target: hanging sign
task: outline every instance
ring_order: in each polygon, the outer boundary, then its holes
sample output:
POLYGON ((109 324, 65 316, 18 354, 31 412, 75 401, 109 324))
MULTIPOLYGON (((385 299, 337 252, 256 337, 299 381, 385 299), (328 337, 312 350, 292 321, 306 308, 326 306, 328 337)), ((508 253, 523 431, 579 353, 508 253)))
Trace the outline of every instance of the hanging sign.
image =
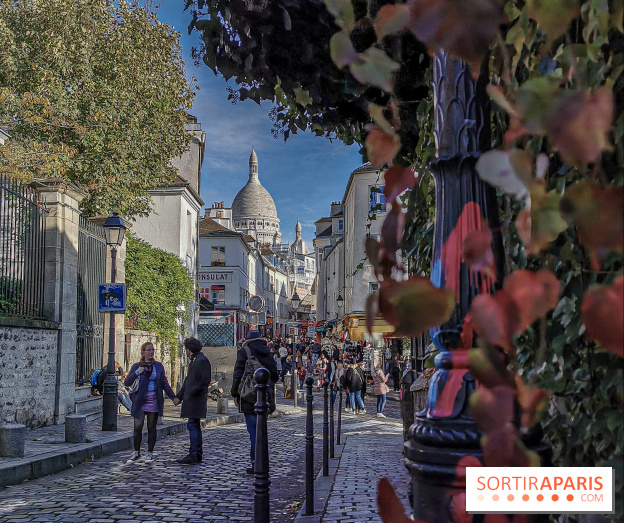
POLYGON ((126 287, 125 283, 107 283, 107 284, 98 284, 98 312, 125 312, 126 306, 126 287))

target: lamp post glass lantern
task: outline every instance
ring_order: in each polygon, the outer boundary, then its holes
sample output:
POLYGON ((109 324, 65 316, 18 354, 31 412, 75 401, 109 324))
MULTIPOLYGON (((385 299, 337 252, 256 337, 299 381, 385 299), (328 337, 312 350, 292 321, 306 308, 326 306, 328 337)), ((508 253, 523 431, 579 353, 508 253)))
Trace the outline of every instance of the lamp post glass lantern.
POLYGON ((344 303, 344 300, 341 294, 339 294, 336 301, 337 301, 338 308, 339 306, 341 309, 344 303))
MULTIPOLYGON (((107 376, 104 384, 103 407, 102 431, 117 431, 117 381, 115 375, 115 312, 110 312, 109 321, 109 345, 107 365, 107 376)), ((107 243, 111 250, 111 283, 115 283, 116 275, 116 262, 117 248, 122 244, 126 230, 126 226, 123 220, 116 211, 113 215, 107 218, 104 225, 107 243)))
POLYGON ((300 298, 296 292, 292 295, 291 302, 293 309, 294 310, 298 308, 300 303, 300 298))

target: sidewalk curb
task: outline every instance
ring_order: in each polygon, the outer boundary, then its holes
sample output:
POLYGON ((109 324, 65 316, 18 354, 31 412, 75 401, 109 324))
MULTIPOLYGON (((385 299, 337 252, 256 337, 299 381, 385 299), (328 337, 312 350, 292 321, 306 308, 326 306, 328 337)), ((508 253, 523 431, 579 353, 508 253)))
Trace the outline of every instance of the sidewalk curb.
POLYGON ((305 497, 301 507, 293 523, 321 523, 325 510, 326 504, 328 500, 334 484, 337 471, 339 466, 343 448, 344 448, 344 443, 334 446, 334 452, 335 458, 329 460, 329 476, 322 476, 323 471, 321 467, 314 483, 314 508, 315 514, 310 516, 304 515, 306 507, 305 497))
MULTIPOLYGON (((98 442, 73 444, 69 447, 34 457, 21 458, 0 464, 0 488, 19 484, 26 480, 31 480, 57 473, 83 463, 87 460, 93 460, 122 451, 131 449, 133 445, 133 432, 122 432, 106 440, 98 442)), ((244 422, 244 415, 239 413, 228 415, 222 415, 209 419, 203 420, 201 424, 202 428, 207 428, 244 422)), ((157 426, 157 440, 187 431, 187 421, 167 422, 157 426)), ((280 417, 286 415, 298 414, 303 409, 291 407, 284 410, 282 405, 278 405, 278 409, 269 417, 280 417)), ((143 434, 145 439, 147 435, 146 429, 143 434)))

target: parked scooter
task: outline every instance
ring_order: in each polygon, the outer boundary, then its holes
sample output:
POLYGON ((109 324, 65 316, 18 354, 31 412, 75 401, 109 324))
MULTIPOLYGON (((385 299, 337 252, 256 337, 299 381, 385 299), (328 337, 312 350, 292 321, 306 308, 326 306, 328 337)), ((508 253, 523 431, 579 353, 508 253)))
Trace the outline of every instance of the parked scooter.
POLYGON ((214 380, 210 382, 208 389, 208 393, 210 397, 213 401, 216 401, 223 396, 223 389, 218 386, 218 381, 214 380))

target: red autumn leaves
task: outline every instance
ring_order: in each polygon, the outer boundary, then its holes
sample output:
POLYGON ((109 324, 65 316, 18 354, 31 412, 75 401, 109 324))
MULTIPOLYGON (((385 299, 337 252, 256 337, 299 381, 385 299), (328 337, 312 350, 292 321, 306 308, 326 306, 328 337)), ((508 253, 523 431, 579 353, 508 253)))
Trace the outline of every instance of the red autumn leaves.
POLYGON ((583 321, 586 327, 587 336, 600 342, 604 347, 624 359, 624 275, 619 275, 611 286, 603 285, 592 288, 587 291, 584 298, 582 308, 583 321))
POLYGON ((494 295, 486 294, 481 294, 474 299, 470 310, 473 326, 478 335, 490 344, 504 348, 508 352, 514 355, 513 337, 523 331, 537 319, 543 316, 557 305, 560 288, 560 284, 555 275, 548 271, 544 270, 533 272, 526 270, 519 270, 514 272, 506 278, 503 289, 498 291, 494 295))

